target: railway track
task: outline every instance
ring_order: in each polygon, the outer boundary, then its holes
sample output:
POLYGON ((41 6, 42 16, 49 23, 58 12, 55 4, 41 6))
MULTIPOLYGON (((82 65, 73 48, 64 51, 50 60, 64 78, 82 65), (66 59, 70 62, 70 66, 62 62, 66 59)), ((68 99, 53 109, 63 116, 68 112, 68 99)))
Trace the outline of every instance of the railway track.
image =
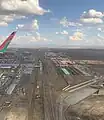
POLYGON ((56 120, 55 117, 56 119, 55 112, 55 102, 54 98, 53 89, 50 84, 48 73, 49 75, 49 73, 46 63, 44 66, 44 70, 43 73, 44 71, 43 83, 42 81, 43 87, 43 98, 44 104, 43 102, 44 106, 44 120, 56 120))
POLYGON ((35 93, 37 86, 37 80, 38 70, 36 69, 34 69, 31 76, 31 82, 28 94, 28 120, 33 120, 34 107, 36 107, 34 105, 35 101, 34 97, 35 99, 35 93), (35 73, 35 77, 34 75, 35 73))

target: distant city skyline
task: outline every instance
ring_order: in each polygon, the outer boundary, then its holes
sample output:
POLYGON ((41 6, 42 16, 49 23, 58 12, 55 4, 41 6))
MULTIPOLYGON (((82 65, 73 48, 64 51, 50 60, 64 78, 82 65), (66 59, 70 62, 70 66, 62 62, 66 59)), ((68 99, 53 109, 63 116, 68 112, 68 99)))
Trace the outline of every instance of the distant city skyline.
POLYGON ((0 38, 1 36, 0 42, 2 42, 12 31, 16 30, 18 31, 16 36, 12 42, 11 43, 10 47, 14 47, 18 46, 23 47, 39 47, 37 46, 44 47, 44 46, 51 47, 68 47, 73 46, 77 47, 90 46, 94 47, 99 46, 103 46, 104 44, 104 9, 103 4, 104 6, 104 1, 100 0, 90 0, 92 1, 84 0, 38 0, 30 0, 26 1, 16 0, 3 0, 1 1, 0 2, 0 38))

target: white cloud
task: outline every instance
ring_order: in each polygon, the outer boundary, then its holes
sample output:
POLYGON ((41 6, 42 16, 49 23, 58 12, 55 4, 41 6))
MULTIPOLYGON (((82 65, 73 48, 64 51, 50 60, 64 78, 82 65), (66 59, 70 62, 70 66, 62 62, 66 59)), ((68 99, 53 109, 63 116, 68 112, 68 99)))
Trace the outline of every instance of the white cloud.
POLYGON ((39 32, 36 32, 36 36, 35 37, 37 41, 45 41, 43 42, 51 41, 49 40, 45 37, 41 36, 39 32))
POLYGON ((40 29, 39 28, 38 20, 35 19, 32 24, 32 28, 38 30, 36 29, 40 29))
POLYGON ((80 18, 81 22, 85 23, 98 24, 99 22, 99 24, 103 23, 103 19, 102 19, 104 16, 104 14, 101 12, 97 11, 93 9, 89 10, 87 13, 85 10, 80 18))
POLYGON ((84 11, 82 15, 83 18, 100 18, 104 17, 104 14, 101 12, 97 11, 93 9, 90 9, 88 12, 84 11))
POLYGON ((71 31, 78 32, 82 32, 84 30, 82 28, 80 29, 77 28, 77 29, 71 31))
POLYGON ((83 40, 84 34, 81 32, 76 32, 72 35, 74 36, 69 36, 69 39, 72 40, 83 40))
POLYGON ((75 26, 77 25, 73 22, 69 22, 69 26, 75 26))
POLYGON ((63 32, 56 32, 56 35, 60 34, 63 35, 68 35, 68 32, 65 30, 61 31, 63 32))
POLYGON ((34 36, 28 38, 31 38, 29 42, 37 42, 38 41, 34 36))
POLYGON ((98 33, 97 35, 99 38, 104 40, 104 36, 102 36, 98 33))
POLYGON ((81 23, 73 22, 69 22, 69 26, 83 26, 81 23))
POLYGON ((40 33, 38 32, 35 33, 37 34, 35 35, 40 36, 40 33))
POLYGON ((19 29, 20 28, 24 27, 24 24, 18 24, 19 29))
POLYGON ((28 32, 27 31, 26 36, 31 36, 33 34, 28 32))
POLYGON ((2 42, 7 38, 2 35, 0 35, 0 44, 2 44, 2 42))
POLYGON ((33 20, 33 22, 28 24, 18 24, 16 27, 17 31, 19 28, 19 30, 26 31, 30 31, 31 30, 32 31, 40 29, 39 28, 39 24, 38 20, 34 19, 36 20, 33 20))
POLYGON ((81 18, 81 20, 80 18, 81 22, 86 23, 93 23, 94 24, 103 23, 103 20, 100 18, 81 18))
POLYGON ((102 28, 97 28, 98 31, 102 31, 102 28))
POLYGON ((40 35, 40 33, 36 32, 36 35, 32 35, 34 34, 27 33, 24 35, 14 37, 14 38, 11 43, 12 44, 17 44, 21 46, 22 45, 26 45, 24 44, 28 45, 31 45, 35 43, 39 43, 43 42, 41 43, 47 42, 51 42, 51 40, 50 40, 45 37, 40 35))
POLYGON ((65 17, 60 20, 60 24, 64 26, 63 27, 76 26, 82 26, 82 24, 80 23, 68 21, 69 20, 65 17))
POLYGON ((40 7, 39 4, 39 0, 28 0, 24 1, 20 0, 0 0, 0 26, 6 26, 15 19, 20 19, 27 18, 24 16, 31 14, 43 15, 45 12, 49 12, 49 10, 47 11, 40 7))
POLYGON ((60 33, 63 35, 68 35, 68 32, 65 30, 64 30, 60 33))
POLYGON ((15 15, 16 14, 12 14, 8 15, 0 15, 0 26, 8 26, 8 23, 12 22, 15 18, 16 19, 25 18, 25 16, 15 15))
POLYGON ((8 26, 7 22, 3 21, 1 21, 0 24, 0 26, 8 26))
POLYGON ((103 32, 104 32, 104 26, 102 25, 101 27, 97 28, 98 31, 103 32))
POLYGON ((7 13, 11 13, 12 11, 12 13, 24 15, 25 14, 34 14, 43 15, 46 11, 39 6, 39 0, 28 0, 24 1, 20 0, 1 0, 0 3, 0 12, 7 13))
POLYGON ((60 32, 56 32, 56 35, 60 34, 58 33, 60 32))
POLYGON ((17 29, 20 29, 24 27, 24 24, 18 24, 17 27, 17 29))
POLYGON ((69 25, 68 19, 65 17, 60 20, 60 24, 64 26, 64 27, 68 27, 69 25))

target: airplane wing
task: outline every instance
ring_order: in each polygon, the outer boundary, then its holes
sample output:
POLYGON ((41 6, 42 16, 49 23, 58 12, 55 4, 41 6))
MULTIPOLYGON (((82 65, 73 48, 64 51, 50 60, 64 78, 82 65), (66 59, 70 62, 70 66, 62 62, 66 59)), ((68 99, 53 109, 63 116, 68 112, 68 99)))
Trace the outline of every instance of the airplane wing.
POLYGON ((0 52, 5 52, 12 39, 13 39, 16 33, 16 31, 14 32, 12 32, 9 36, 0 46, 0 52))

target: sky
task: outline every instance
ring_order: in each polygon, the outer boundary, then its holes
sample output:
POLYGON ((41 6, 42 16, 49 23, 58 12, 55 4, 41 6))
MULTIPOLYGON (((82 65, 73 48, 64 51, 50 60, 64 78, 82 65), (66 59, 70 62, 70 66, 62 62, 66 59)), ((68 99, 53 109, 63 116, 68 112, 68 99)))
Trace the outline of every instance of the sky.
POLYGON ((18 32, 17 33, 11 44, 12 47, 46 47, 44 46, 51 47, 68 47, 73 46, 77 47, 84 46, 103 46, 104 44, 104 9, 103 4, 104 6, 104 1, 102 0, 0 0, 0 42, 2 42, 11 32, 16 30, 18 32))

